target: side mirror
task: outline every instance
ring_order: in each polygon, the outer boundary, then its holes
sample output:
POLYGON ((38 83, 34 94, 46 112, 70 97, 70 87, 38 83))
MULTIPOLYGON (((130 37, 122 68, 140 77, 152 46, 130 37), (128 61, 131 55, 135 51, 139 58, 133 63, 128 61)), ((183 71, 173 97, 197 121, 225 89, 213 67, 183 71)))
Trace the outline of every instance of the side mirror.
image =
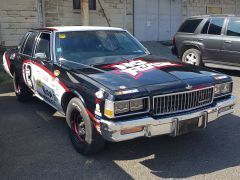
POLYGON ((45 53, 36 53, 34 57, 38 59, 44 60, 48 58, 47 57, 45 53))

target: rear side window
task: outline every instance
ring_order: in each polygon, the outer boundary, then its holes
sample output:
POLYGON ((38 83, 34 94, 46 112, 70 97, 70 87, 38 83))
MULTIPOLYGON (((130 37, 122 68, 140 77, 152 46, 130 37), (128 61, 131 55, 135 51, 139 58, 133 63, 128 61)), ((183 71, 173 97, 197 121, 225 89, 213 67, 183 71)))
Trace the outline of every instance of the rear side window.
POLYGON ((22 53, 26 55, 27 55, 31 56, 32 54, 33 49, 36 36, 38 35, 38 32, 31 32, 28 37, 28 38, 25 43, 24 48, 22 53))
POLYGON ((197 28, 202 21, 204 19, 190 19, 188 20, 187 20, 183 23, 179 29, 178 33, 179 32, 190 33, 194 33, 197 28))
POLYGON ((228 36, 240 36, 240 19, 230 19, 228 24, 227 33, 228 36))
POLYGON ((210 24, 208 31, 208 34, 217 35, 221 35, 222 28, 224 23, 224 18, 212 18, 210 24))
POLYGON ((211 20, 208 20, 203 27, 202 32, 201 30, 201 34, 207 34, 208 32, 210 21, 211 20))

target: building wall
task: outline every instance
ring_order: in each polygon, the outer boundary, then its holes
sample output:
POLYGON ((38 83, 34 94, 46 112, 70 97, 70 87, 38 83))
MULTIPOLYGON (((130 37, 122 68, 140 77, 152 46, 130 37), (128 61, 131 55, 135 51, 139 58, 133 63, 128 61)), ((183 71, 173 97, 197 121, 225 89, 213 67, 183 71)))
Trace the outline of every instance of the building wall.
POLYGON ((0 11, 0 45, 9 46, 16 46, 24 33, 29 29, 33 27, 37 27, 38 26, 38 22, 36 5, 36 1, 34 0, 23 0, 19 1, 15 0, 1 0, 0 11))
POLYGON ((217 7, 222 8, 222 14, 240 14, 240 0, 182 0, 183 12, 183 16, 185 17, 197 15, 203 15, 208 13, 207 11, 207 7, 217 7))
MULTIPOLYGON (((72 0, 5 0, 1 0, 0 11, 0 45, 9 46, 16 46, 24 33, 29 29, 41 26, 41 21, 38 2, 44 1, 44 7, 43 16, 45 16, 45 26, 72 25, 81 25, 81 17, 80 10, 73 10, 73 5, 72 0)), ((205 14, 207 13, 207 6, 216 7, 222 7, 222 14, 240 14, 240 0, 182 0, 182 7, 183 17, 205 14)), ((123 15, 124 11, 124 0, 100 0, 111 26, 123 27, 124 21, 123 15)), ((90 11, 90 25, 104 26, 108 25, 101 8, 97 0, 97 10, 93 11, 90 11)), ((127 0, 127 6, 126 29, 133 33, 133 0, 127 0)), ((137 3, 137 0, 134 1, 137 3)))
MULTIPOLYGON (((73 10, 72 0, 45 0, 45 18, 46 26, 72 25, 81 25, 81 17, 80 10, 73 10)), ((105 13, 109 21, 111 26, 118 27, 123 27, 124 21, 124 7, 123 0, 100 0, 101 3, 105 13)), ((101 26, 108 26, 107 22, 99 3, 96 1, 97 2, 96 7, 97 5, 97 10, 90 10, 90 25, 101 26)), ((127 0, 127 12, 126 23, 127 25, 126 27, 131 33, 133 29, 133 0, 127 0)))

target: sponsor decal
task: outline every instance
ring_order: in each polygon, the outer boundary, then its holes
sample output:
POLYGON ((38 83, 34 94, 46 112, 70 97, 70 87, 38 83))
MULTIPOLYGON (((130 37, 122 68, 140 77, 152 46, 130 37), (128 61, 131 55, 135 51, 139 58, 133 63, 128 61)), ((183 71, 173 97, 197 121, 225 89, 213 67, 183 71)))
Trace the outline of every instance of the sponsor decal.
POLYGON ((118 64, 114 64, 105 66, 102 68, 111 68, 115 69, 114 73, 119 74, 124 73, 122 74, 127 74, 131 76, 136 79, 140 78, 143 74, 145 72, 149 72, 155 69, 159 69, 174 66, 182 66, 181 64, 177 64, 172 62, 150 62, 139 59, 134 59, 136 60, 133 60, 125 62, 118 64))
POLYGON ((95 109, 95 111, 94 111, 96 119, 101 120, 102 118, 102 114, 100 110, 100 104, 97 103, 95 109))
POLYGON ((42 88, 43 87, 42 83, 40 79, 37 79, 36 82, 38 88, 42 88))
POLYGON ((59 38, 61 39, 65 39, 66 38, 66 34, 59 34, 59 38))
POLYGON ((138 89, 132 89, 130 90, 123 90, 115 92, 116 95, 120 95, 129 94, 140 92, 139 91, 138 89))

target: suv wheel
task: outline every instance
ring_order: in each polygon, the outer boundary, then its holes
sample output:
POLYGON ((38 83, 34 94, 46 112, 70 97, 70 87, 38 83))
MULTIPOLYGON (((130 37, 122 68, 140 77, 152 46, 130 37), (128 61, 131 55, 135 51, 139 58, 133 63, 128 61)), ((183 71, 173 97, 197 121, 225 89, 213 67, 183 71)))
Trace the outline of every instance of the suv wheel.
POLYGON ((105 140, 102 137, 97 131, 94 127, 93 124, 88 115, 85 108, 80 99, 76 98, 73 98, 69 103, 67 108, 66 117, 68 124, 69 135, 72 143, 74 147, 77 151, 78 152, 84 155, 92 154, 98 152, 103 149, 105 144, 105 140))
POLYGON ((189 49, 185 51, 182 57, 182 62, 190 64, 197 66, 202 66, 201 56, 201 52, 199 50, 195 49, 189 49))

